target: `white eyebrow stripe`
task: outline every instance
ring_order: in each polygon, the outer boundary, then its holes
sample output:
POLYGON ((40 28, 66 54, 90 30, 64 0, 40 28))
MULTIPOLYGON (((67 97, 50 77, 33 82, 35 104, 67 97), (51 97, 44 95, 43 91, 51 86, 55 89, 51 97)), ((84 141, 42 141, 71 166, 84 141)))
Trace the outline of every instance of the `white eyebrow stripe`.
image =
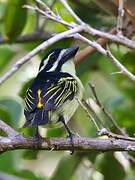
POLYGON ((63 49, 63 51, 62 49, 58 57, 57 61, 59 62, 59 61, 62 57, 64 54, 66 50, 67 49, 63 49))
POLYGON ((44 61, 43 65, 39 71, 40 72, 44 69, 47 64, 50 57, 54 52, 53 52, 50 54, 49 55, 44 61))
POLYGON ((63 49, 63 51, 62 49, 57 59, 51 68, 52 69, 50 69, 46 72, 55 71, 57 67, 60 60, 64 54, 66 50, 67 49, 63 49))
POLYGON ((53 71, 57 68, 58 64, 58 60, 57 62, 56 60, 52 67, 48 70, 46 71, 48 72, 53 71))

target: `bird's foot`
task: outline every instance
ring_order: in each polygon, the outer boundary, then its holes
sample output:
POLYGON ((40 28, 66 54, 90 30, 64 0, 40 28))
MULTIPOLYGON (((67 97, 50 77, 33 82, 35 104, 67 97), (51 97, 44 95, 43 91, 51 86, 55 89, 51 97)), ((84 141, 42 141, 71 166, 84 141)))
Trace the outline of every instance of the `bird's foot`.
POLYGON ((70 139, 71 147, 71 154, 70 152, 71 156, 74 152, 74 145, 73 138, 76 136, 72 133, 71 133, 66 137, 70 139))
POLYGON ((39 132, 38 127, 37 127, 35 132, 33 136, 33 137, 35 140, 40 142, 43 138, 42 137, 39 132))
POLYGON ((42 140, 42 136, 38 133, 35 133, 33 136, 34 139, 38 141, 42 140))

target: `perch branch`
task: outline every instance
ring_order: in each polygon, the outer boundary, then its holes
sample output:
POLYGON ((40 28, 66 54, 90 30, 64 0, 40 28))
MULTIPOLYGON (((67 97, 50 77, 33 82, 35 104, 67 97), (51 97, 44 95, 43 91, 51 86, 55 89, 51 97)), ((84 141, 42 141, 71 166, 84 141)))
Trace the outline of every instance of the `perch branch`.
MULTIPOLYGON (((42 150, 52 150, 52 149, 56 151, 63 150, 71 150, 72 147, 71 146, 70 140, 65 138, 46 138, 39 141, 36 140, 32 138, 24 138, 26 137, 20 138, 19 136, 17 137, 12 138, 6 137, 0 137, 0 153, 11 150, 23 149, 42 150)), ((109 138, 105 139, 95 138, 90 138, 82 137, 76 138, 75 136, 74 141, 74 147, 76 151, 88 151, 92 150, 103 151, 135 151, 135 141, 125 140, 121 139, 109 138)))
MULTIPOLYGON (((0 121, 0 129, 6 133, 7 134, 6 138, 5 136, 0 136, 0 153, 11 150, 25 149, 40 150, 57 150, 55 151, 62 150, 72 150, 72 146, 69 138, 45 138, 38 140, 34 138, 28 137, 24 137, 24 136, 20 134, 11 127, 1 120, 0 121)), ((76 137, 73 139, 74 143, 74 149, 77 151, 88 151, 92 150, 103 151, 135 151, 135 138, 118 135, 110 132, 105 129, 103 129, 99 132, 101 136, 102 135, 106 135, 109 137, 105 139, 97 138, 76 137)))

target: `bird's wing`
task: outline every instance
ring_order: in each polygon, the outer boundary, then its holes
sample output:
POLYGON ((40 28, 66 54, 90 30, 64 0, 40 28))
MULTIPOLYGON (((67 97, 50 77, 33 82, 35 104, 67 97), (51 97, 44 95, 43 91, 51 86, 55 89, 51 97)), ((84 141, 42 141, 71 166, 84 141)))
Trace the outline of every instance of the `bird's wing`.
POLYGON ((70 77, 61 77, 57 83, 53 84, 52 84, 45 90, 44 88, 43 94, 44 92, 43 97, 43 105, 45 110, 47 111, 56 109, 60 107, 64 102, 68 100, 72 100, 77 92, 77 82, 74 78, 69 76, 70 77))
MULTIPOLYGON (((34 126, 46 124, 48 123, 48 113, 43 107, 43 101, 42 96, 43 98, 42 88, 40 87, 42 87, 41 83, 33 83, 34 86, 32 86, 27 90, 25 100, 25 105, 24 114, 26 118, 26 121, 24 125, 22 126, 25 127, 26 127, 30 125, 31 123, 32 125, 33 126, 34 126)), ((46 85, 45 83, 45 85, 44 88, 46 85)))
POLYGON ((32 125, 33 120, 37 119, 36 116, 37 118, 36 113, 37 115, 37 110, 38 96, 37 94, 31 86, 26 92, 25 100, 25 104, 24 113, 26 120, 25 125, 24 123, 23 127, 26 127, 30 125, 31 123, 32 125))
POLYGON ((38 95, 30 88, 26 91, 25 102, 25 110, 29 112, 32 112, 36 109, 38 101, 38 95))
POLYGON ((54 110, 60 107, 65 102, 68 100, 72 100, 77 92, 77 82, 73 77, 67 76, 69 77, 61 77, 57 82, 53 83, 47 83, 47 81, 44 85, 40 86, 36 84, 36 89, 35 87, 31 87, 27 90, 25 100, 25 108, 24 113, 27 121, 26 122, 24 125, 25 128, 31 124, 34 126, 36 125, 40 125, 48 123, 49 119, 48 118, 48 111, 54 110))

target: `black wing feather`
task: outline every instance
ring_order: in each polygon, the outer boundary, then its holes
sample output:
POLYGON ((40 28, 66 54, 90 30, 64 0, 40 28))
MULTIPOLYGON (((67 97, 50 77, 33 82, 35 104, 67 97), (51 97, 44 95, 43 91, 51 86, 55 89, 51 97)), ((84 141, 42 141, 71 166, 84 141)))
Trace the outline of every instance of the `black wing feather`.
POLYGON ((67 78, 62 78, 56 83, 58 84, 53 84, 50 89, 48 88, 46 92, 46 95, 45 93, 43 97, 44 109, 47 110, 54 110, 60 107, 64 102, 68 100, 72 100, 77 92, 77 81, 72 77, 73 78, 69 77, 65 77, 67 78))
POLYGON ((40 84, 32 85, 27 91, 25 101, 26 106, 24 112, 26 119, 27 120, 23 127, 25 127, 29 126, 31 123, 33 126, 42 125, 48 123, 48 111, 52 111, 58 108, 63 105, 63 103, 67 101, 68 100, 72 100, 77 92, 77 81, 71 76, 66 76, 68 77, 63 77, 58 80, 58 81, 54 83, 40 82, 40 84), (37 105, 39 101, 38 93, 37 93, 40 88, 41 92, 41 97, 43 105, 43 107, 42 108, 38 108, 37 105))

